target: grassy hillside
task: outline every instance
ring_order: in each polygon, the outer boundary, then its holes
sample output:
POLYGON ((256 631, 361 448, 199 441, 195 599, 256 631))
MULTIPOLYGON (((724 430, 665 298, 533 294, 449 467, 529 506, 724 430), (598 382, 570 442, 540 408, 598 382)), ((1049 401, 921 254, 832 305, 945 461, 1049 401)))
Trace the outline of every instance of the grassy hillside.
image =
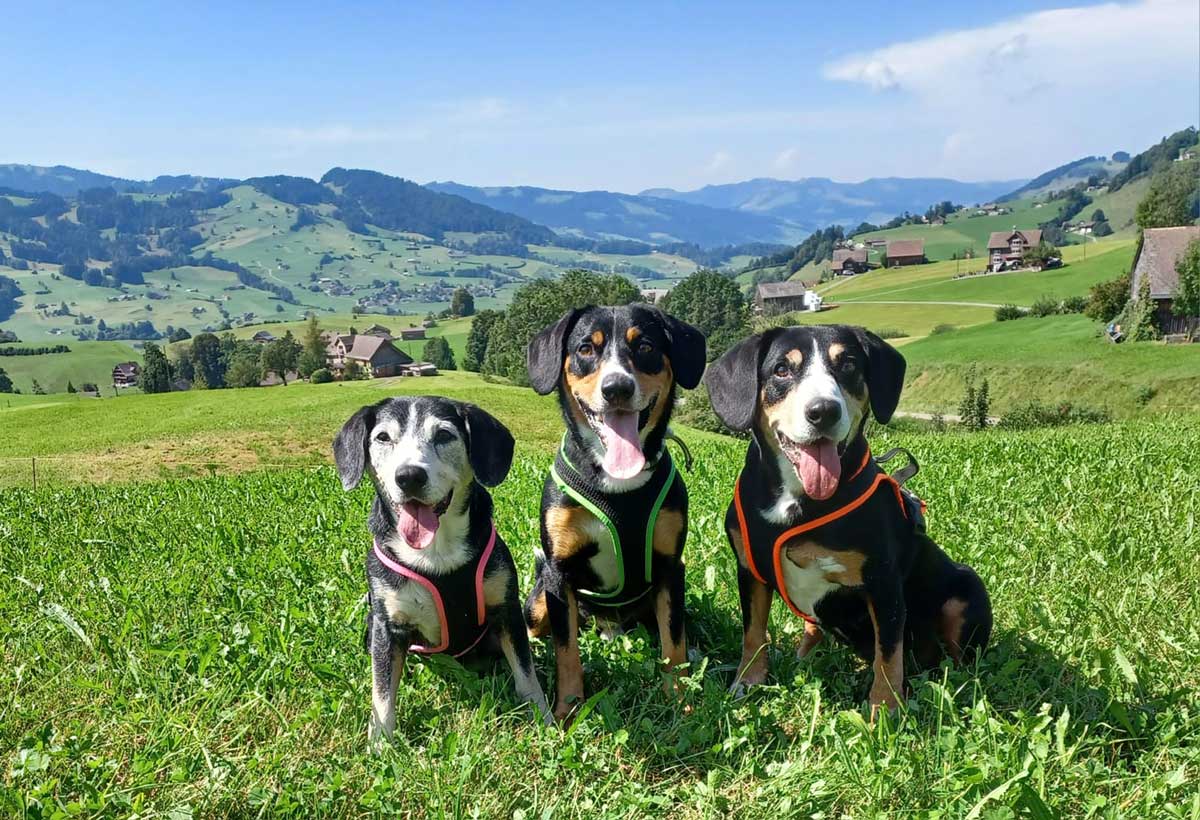
POLYGON ((1031 399, 1051 404, 1066 401, 1106 408, 1120 416, 1167 411, 1190 412, 1197 410, 1200 393, 1200 345, 1163 345, 1155 343, 1110 344, 1101 334, 1099 325, 1083 316, 1073 315, 988 323, 918 340, 903 347, 908 366, 904 403, 906 407, 954 412, 963 391, 963 378, 972 364, 990 382, 993 412, 1001 413, 1031 399))
MULTIPOLYGON (((119 424, 102 402, 0 412, 19 435, 0 437, 3 452, 69 452, 81 446, 130 466, 115 473, 96 472, 97 460, 72 453, 71 469, 37 490, 0 492, 0 534, 16 548, 0 552, 5 612, 0 686, 13 693, 0 724, 0 743, 12 751, 0 792, 5 814, 54 813, 224 816, 249 814, 557 816, 868 816, 937 812, 951 816, 1066 816, 1085 805, 1127 816, 1187 816, 1193 801, 1200 719, 1188 705, 1200 681, 1195 642, 1200 574, 1192 546, 1200 489, 1191 454, 1200 449, 1200 427, 1193 418, 1025 433, 878 435, 873 446, 905 445, 924 467, 911 486, 929 502, 929 530, 955 558, 979 568, 997 613, 992 646, 973 669, 942 668, 911 679, 905 709, 871 728, 864 719, 868 671, 830 641, 803 664, 793 658, 801 623, 777 605, 772 616, 771 682, 740 701, 726 694, 741 645, 735 571, 720 525, 745 444, 684 432, 695 454, 687 551, 688 633, 697 654, 680 705, 660 692, 654 640, 642 628, 610 642, 587 630, 580 641, 591 701, 571 730, 541 727, 515 702, 508 674, 466 675, 455 664, 410 660, 400 686, 396 741, 377 757, 365 750, 370 671, 361 643, 367 485, 347 496, 330 468, 311 466, 186 481, 63 487, 55 479, 128 478, 175 474, 171 436, 207 431, 213 448, 243 446, 257 434, 263 458, 310 466, 326 461, 331 433, 357 404, 413 384, 479 400, 517 428, 521 443, 510 478, 497 489, 497 526, 513 551, 523 590, 530 586, 540 488, 560 429, 551 400, 463 378, 132 399, 119 424)), ((536 646, 538 673, 553 693, 552 652, 536 646)))
MULTIPOLYGON (((34 378, 47 393, 64 393, 69 381, 77 388, 86 383, 97 384, 105 395, 111 395, 112 369, 116 364, 126 361, 141 361, 141 354, 125 342, 83 342, 71 341, 68 345, 70 352, 31 356, 0 356, 0 365, 12 379, 15 387, 25 393, 31 392, 34 378)), ((26 345, 5 345, 0 347, 21 347, 26 345)))

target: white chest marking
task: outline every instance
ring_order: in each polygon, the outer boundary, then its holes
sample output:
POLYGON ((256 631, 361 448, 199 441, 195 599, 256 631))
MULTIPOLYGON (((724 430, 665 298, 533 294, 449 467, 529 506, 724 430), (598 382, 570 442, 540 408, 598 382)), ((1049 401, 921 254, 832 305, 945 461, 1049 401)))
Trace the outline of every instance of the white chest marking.
POLYGON ((393 624, 410 626, 419 630, 421 637, 432 647, 440 643, 442 638, 439 614, 430 592, 420 583, 410 580, 396 589, 380 583, 375 586, 374 594, 382 600, 388 618, 393 624))
POLYGON ((602 588, 594 591, 603 592, 614 588, 618 582, 619 570, 614 544, 609 529, 599 520, 593 516, 587 521, 585 529, 588 539, 597 543, 598 553, 589 559, 589 567, 600 580, 602 588))
POLYGON ((847 569, 832 556, 824 555, 816 558, 803 568, 796 565, 785 553, 781 562, 787 593, 793 604, 802 612, 819 621, 815 613, 815 606, 826 594, 841 587, 838 583, 827 580, 827 574, 842 572, 847 569))

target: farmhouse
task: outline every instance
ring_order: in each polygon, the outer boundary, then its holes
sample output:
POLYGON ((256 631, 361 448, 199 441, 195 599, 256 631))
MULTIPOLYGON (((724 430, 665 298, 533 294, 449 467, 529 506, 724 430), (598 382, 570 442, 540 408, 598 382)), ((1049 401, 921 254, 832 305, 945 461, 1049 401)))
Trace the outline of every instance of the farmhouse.
POLYGON ((437 368, 434 364, 428 362, 414 362, 410 364, 402 365, 397 372, 399 376, 414 377, 435 376, 439 374, 437 368))
POLYGON ((798 281, 787 281, 783 282, 759 284, 756 288, 755 297, 755 306, 757 311, 767 316, 797 311, 818 311, 821 306, 821 297, 813 291, 805 283, 798 281))
POLYGON ((868 268, 868 258, 866 249, 853 250, 847 249, 834 250, 830 267, 833 273, 843 275, 850 275, 865 272, 868 268))
POLYGON ((260 330, 253 335, 252 340, 254 342, 262 344, 267 344, 276 340, 276 337, 267 330, 260 330))
POLYGON ((1043 232, 1039 229, 1025 230, 1018 230, 1014 227, 1011 231, 1005 231, 991 232, 988 243, 989 266, 992 271, 999 271, 1018 264, 1026 250, 1037 246, 1041 241, 1043 232))
POLYGON ((426 338, 426 331, 424 327, 410 327, 401 329, 401 333, 400 338, 405 341, 422 340, 426 338))
POLYGON ((379 324, 373 324, 363 332, 367 335, 377 336, 385 338, 393 338, 390 329, 379 324))
POLYGON ((661 288, 647 288, 640 291, 642 299, 651 304, 656 304, 669 293, 669 289, 661 288))
POLYGON ((1200 226, 1175 227, 1148 229, 1144 231, 1142 245, 1134 260, 1131 281, 1131 297, 1137 298, 1144 281, 1148 281, 1150 297, 1156 304, 1156 321, 1163 334, 1186 333, 1200 323, 1200 317, 1179 317, 1173 313, 1172 304, 1179 291, 1179 278, 1176 265, 1190 241, 1200 239, 1200 226))
POLYGON ((897 239, 888 241, 885 252, 887 267, 894 267, 918 264, 923 264, 926 260, 925 256, 923 239, 897 239))
POLYGON ((140 376, 141 368, 138 363, 132 361, 120 363, 113 368, 112 375, 113 383, 114 387, 123 388, 136 386, 140 376))
POLYGON ((326 354, 329 368, 336 373, 342 373, 349 362, 356 362, 361 366, 370 378, 398 375, 400 366, 413 363, 411 357, 395 347, 392 339, 362 334, 355 335, 345 334, 331 335, 333 340, 327 343, 326 354))

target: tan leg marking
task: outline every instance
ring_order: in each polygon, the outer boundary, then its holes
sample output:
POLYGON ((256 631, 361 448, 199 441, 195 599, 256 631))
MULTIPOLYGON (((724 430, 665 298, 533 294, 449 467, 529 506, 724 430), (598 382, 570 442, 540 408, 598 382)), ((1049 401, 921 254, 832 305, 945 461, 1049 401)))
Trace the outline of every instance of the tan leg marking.
POLYGON ((872 665, 874 676, 869 696, 873 721, 880 706, 886 706, 890 709, 895 709, 899 703, 899 693, 903 691, 903 637, 899 639, 891 655, 886 658, 880 646, 878 620, 873 602, 868 601, 868 610, 875 629, 876 640, 875 645, 875 657, 872 665))
POLYGON ((670 591, 663 587, 656 595, 655 608, 662 651, 668 674, 663 683, 664 692, 670 694, 673 689, 679 692, 676 674, 686 674, 686 670, 676 670, 677 666, 687 662, 686 633, 681 634, 681 640, 677 643, 672 640, 670 629, 670 591))
POLYGON ((544 591, 533 600, 529 613, 532 623, 528 625, 528 633, 531 638, 538 639, 547 637, 550 633, 550 627, 546 603, 546 594, 544 591))
POLYGON ((819 625, 813 623, 806 620, 804 622, 804 632, 797 648, 796 654, 798 659, 804 659, 822 640, 824 634, 819 625))
POLYGON ((554 715, 557 720, 563 721, 582 703, 584 692, 583 673, 578 641, 578 607, 574 592, 568 589, 567 594, 569 637, 566 645, 556 645, 556 678, 557 694, 554 715))
MULTIPOLYGON (((759 684, 766 680, 768 669, 768 652, 767 627, 772 599, 772 590, 752 578, 749 624, 744 624, 742 655, 733 687, 738 689, 759 684)), ((729 531, 729 536, 742 567, 746 566, 744 556, 744 547, 739 530, 729 531)))
POLYGON ((679 533, 686 527, 686 521, 681 511, 665 509, 660 510, 653 534, 653 551, 669 557, 676 554, 679 533))
POLYGON ((964 615, 967 605, 966 601, 956 598, 951 598, 943 604, 939 618, 939 627, 942 639, 948 652, 956 664, 961 661, 961 653, 962 631, 965 619, 964 615))
POLYGON ((595 517, 583 507, 556 506, 550 508, 546 514, 546 529, 551 542, 552 555, 555 560, 563 560, 572 556, 590 542, 586 529, 587 522, 595 517))

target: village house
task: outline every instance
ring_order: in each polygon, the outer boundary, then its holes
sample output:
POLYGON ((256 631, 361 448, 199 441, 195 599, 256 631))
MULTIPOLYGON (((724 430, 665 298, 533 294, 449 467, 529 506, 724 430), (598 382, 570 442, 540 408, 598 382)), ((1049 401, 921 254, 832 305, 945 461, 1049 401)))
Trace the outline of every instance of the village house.
POLYGON ((640 291, 641 296, 647 303, 656 304, 669 293, 669 289, 661 288, 647 288, 640 291))
POLYGON ((388 328, 379 324, 373 324, 363 332, 367 335, 377 336, 385 338, 393 338, 391 330, 388 328))
POLYGON ((1179 162, 1195 159, 1197 156, 1197 151, 1193 148, 1181 148, 1179 151, 1179 155, 1174 161, 1179 162))
POLYGON ((113 386, 119 388, 124 388, 136 386, 140 377, 141 367, 137 362, 130 361, 118 364, 114 367, 112 372, 113 386))
POLYGON ((1041 242, 1043 232, 1039 229, 1019 230, 1014 227, 1011 231, 991 232, 988 243, 989 268, 994 272, 1017 266, 1026 250, 1035 247, 1041 242))
POLYGON ((895 267, 925 263, 924 239, 897 239, 888 241, 885 253, 887 267, 895 267))
POLYGON ((1157 325, 1164 335, 1186 333, 1200 324, 1200 317, 1180 317, 1175 315, 1172 308, 1174 298, 1178 295, 1180 283, 1176 265, 1190 242, 1200 238, 1200 226, 1175 227, 1146 229, 1143 233, 1143 242, 1134 260, 1131 278, 1131 298, 1137 298, 1144 281, 1148 281, 1150 297, 1156 304, 1155 314, 1157 325))
POLYGON ((343 374, 347 365, 351 362, 355 362, 362 367, 367 376, 373 378, 398 375, 400 367, 412 363, 413 359, 394 345, 392 339, 362 334, 331 334, 332 340, 327 342, 326 353, 329 368, 337 375, 343 374))
POLYGON ((438 375, 438 369, 434 364, 427 362, 414 362, 410 364, 403 365, 399 368, 398 375, 409 377, 419 377, 434 376, 438 375))
POLYGON ((407 341, 424 340, 426 337, 426 329, 423 327, 410 327, 401 329, 400 334, 401 340, 407 341))
POLYGON ((843 275, 851 275, 865 272, 868 268, 868 258, 866 250, 838 249, 833 252, 830 268, 834 274, 843 275))
POLYGON ((267 344, 275 341, 276 337, 267 330, 260 330, 253 335, 252 340, 254 343, 267 344))
POLYGON ((819 311, 823 299, 804 282, 796 281, 757 284, 755 294, 755 309, 764 316, 769 316, 798 311, 819 311))

